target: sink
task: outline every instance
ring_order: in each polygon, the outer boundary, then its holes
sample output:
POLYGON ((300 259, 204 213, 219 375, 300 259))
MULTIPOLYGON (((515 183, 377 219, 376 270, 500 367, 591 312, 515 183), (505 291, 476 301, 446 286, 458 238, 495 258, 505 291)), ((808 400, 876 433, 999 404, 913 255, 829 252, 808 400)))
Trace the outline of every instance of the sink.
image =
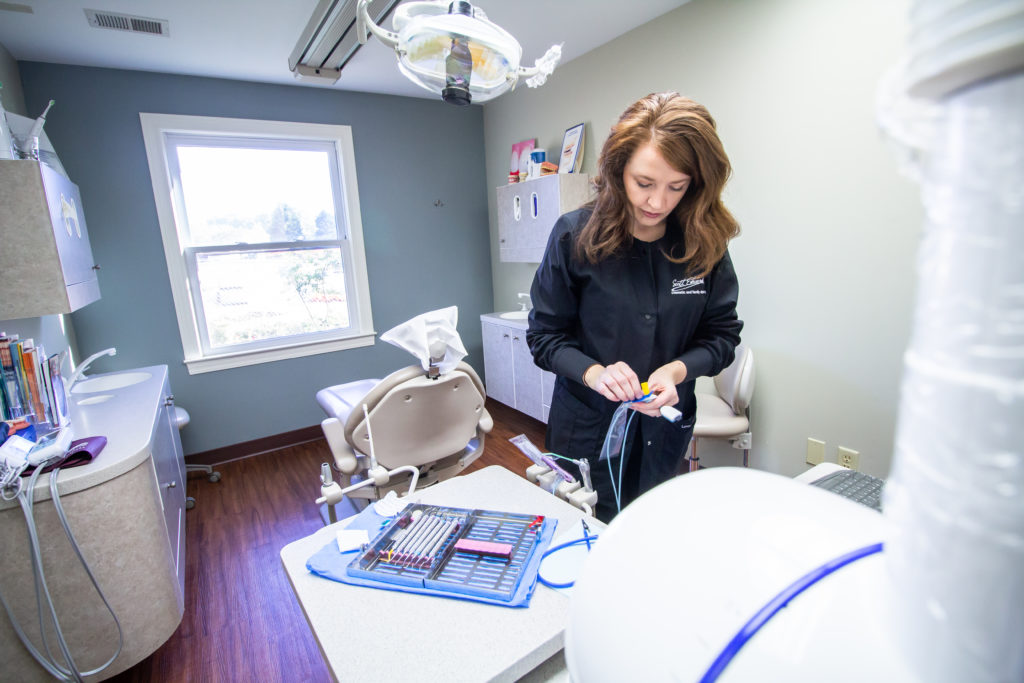
POLYGON ((101 394, 96 396, 91 396, 87 398, 77 401, 77 405, 83 406, 86 405, 93 405, 105 402, 115 397, 111 394, 101 394))
POLYGON ((512 311, 498 314, 500 318, 512 320, 523 320, 528 319, 529 311, 512 311))
POLYGON ((148 372, 132 371, 98 376, 80 380, 73 385, 71 389, 72 394, 102 392, 134 385, 149 379, 152 375, 148 372))

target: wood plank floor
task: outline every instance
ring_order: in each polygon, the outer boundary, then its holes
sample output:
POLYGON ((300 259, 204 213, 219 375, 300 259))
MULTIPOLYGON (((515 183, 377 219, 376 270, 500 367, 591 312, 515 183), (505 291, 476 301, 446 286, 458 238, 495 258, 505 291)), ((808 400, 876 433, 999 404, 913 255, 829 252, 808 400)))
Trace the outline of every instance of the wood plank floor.
MULTIPOLYGON (((330 681, 330 676, 279 559, 280 548, 319 529, 322 525, 318 507, 313 502, 318 493, 319 465, 331 457, 323 439, 216 466, 222 480, 213 484, 204 477, 189 478, 186 491, 197 500, 186 519, 186 578, 185 613, 179 628, 161 648, 135 666, 109 680, 121 682, 250 681, 283 682, 330 681)), ((488 398, 487 407, 496 423, 485 444, 485 452, 466 472, 498 464, 522 476, 530 463, 507 439, 524 433, 539 447, 543 446, 544 424, 488 398)))

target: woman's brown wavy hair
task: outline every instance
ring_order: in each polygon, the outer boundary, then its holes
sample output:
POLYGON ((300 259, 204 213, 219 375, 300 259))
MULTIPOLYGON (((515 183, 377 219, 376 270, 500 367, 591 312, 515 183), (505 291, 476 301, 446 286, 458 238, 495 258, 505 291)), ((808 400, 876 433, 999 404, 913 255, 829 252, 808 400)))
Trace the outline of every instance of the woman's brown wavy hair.
POLYGON ((595 181, 597 196, 589 205, 593 210, 576 243, 577 256, 591 263, 596 263, 622 250, 632 242, 630 202, 627 197, 623 177, 625 166, 636 150, 649 142, 653 143, 665 160, 677 170, 691 177, 691 184, 673 213, 682 229, 682 241, 673 245, 666 257, 676 263, 689 262, 692 277, 706 276, 725 253, 729 240, 739 234, 739 224, 721 202, 721 194, 732 169, 716 130, 716 124, 705 107, 674 92, 651 94, 637 101, 624 112, 603 145, 595 181))

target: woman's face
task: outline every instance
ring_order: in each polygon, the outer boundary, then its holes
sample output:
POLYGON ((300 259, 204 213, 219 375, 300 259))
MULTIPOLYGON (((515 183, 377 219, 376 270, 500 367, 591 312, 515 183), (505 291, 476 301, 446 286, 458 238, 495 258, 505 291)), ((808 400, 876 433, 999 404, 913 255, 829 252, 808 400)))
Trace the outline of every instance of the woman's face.
POLYGON ((691 178, 673 167, 664 159, 653 144, 647 143, 636 150, 627 163, 623 172, 623 180, 633 219, 632 228, 633 235, 639 238, 651 237, 656 239, 663 234, 666 218, 677 206, 689 186, 691 178))

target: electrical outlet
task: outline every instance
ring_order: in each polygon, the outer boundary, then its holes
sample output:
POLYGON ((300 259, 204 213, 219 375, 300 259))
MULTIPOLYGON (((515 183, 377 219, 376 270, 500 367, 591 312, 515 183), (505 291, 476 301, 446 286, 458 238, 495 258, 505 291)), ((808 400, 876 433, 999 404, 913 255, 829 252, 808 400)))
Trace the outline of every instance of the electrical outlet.
POLYGON ((851 449, 839 446, 838 453, 837 463, 842 466, 854 470, 859 470, 859 452, 851 449))
POLYGON ((812 438, 808 438, 807 442, 806 459, 806 464, 815 465, 823 463, 825 458, 825 450, 826 442, 812 438))

